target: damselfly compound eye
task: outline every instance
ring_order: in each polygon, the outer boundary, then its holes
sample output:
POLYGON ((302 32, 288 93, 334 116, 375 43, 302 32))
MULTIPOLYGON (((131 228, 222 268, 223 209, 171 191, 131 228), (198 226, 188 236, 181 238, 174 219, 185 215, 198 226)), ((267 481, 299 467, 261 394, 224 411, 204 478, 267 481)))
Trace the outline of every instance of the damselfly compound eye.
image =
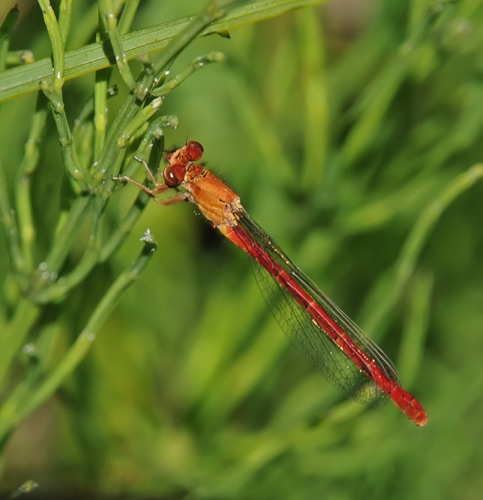
POLYGON ((199 160, 202 156, 204 151, 203 147, 199 142, 195 141, 189 141, 186 145, 185 147, 190 161, 195 161, 199 160))

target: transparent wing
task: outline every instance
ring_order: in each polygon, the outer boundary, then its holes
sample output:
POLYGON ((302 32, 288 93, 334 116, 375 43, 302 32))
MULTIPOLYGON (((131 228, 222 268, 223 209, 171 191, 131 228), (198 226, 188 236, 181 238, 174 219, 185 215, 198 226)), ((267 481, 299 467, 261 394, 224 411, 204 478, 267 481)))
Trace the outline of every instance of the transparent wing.
POLYGON ((252 246, 246 250, 255 258, 254 273, 259 287, 270 309, 280 326, 296 349, 303 354, 312 366, 326 379, 346 395, 361 403, 374 405, 387 402, 388 398, 373 379, 371 365, 375 364, 385 378, 398 382, 397 372, 393 364, 379 347, 365 335, 357 325, 346 315, 294 264, 255 222, 245 211, 238 214, 239 227, 234 230, 243 231, 260 243, 260 247, 252 246), (344 350, 351 350, 351 344, 356 346, 349 356, 333 339, 339 329, 345 332, 349 340, 344 350), (289 277, 281 283, 274 278, 271 273, 280 268, 289 277), (269 271, 259 263, 266 262, 266 255, 274 264, 269 271), (309 306, 301 296, 310 296, 315 303, 309 306), (360 350, 367 356, 362 358, 357 354, 360 350), (265 253, 258 259, 254 252, 265 253))

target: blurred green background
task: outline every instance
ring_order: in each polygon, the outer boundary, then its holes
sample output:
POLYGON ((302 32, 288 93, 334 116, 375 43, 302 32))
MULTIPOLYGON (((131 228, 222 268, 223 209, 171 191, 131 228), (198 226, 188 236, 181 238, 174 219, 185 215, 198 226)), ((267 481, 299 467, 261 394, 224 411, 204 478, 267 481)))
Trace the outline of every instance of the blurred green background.
MULTIPOLYGON (((29 478, 39 484, 40 494, 166 498, 478 499, 483 491, 483 369, 483 189, 482 185, 483 129, 483 5, 473 1, 422 1, 397 2, 336 0, 328 4, 292 12, 257 24, 246 24, 230 32, 231 38, 212 36, 195 40, 170 68, 173 74, 183 70, 194 57, 219 49, 228 59, 198 71, 167 97, 160 113, 178 115, 179 129, 166 131, 166 149, 193 139, 204 144, 207 164, 239 193, 246 209, 295 261, 389 354, 398 368, 402 384, 424 404, 430 421, 419 429, 391 404, 373 410, 348 401, 315 373, 292 348, 270 314, 252 276, 250 259, 215 232, 189 203, 163 207, 151 201, 114 257, 94 269, 61 303, 46 305, 29 338, 45 374, 61 361, 112 282, 140 252, 142 235, 148 227, 159 247, 139 281, 130 287, 99 333, 89 353, 56 394, 20 424, 4 445, 0 489, 7 495, 29 478)), ((48 250, 59 215, 72 201, 54 122, 49 116, 40 149, 41 155, 32 183, 36 266, 48 250)), ((14 200, 16 169, 23 155, 36 97, 33 93, 0 104, 0 154, 10 199, 14 200)), ((32 49, 37 60, 49 56, 51 49, 38 5, 25 1, 11 40, 11 49, 32 49)), ((141 2, 132 29, 141 29, 197 12, 193 1, 141 2)), ((1 226, 0 273, 3 282, 1 321, 8 324, 18 298, 7 250, 8 233, 1 226)), ((96 2, 76 3, 69 50, 91 41, 97 21, 96 2)), ((65 83, 65 110, 72 124, 92 92, 93 74, 65 83)), ((107 204, 107 231, 116 229, 137 193, 134 187, 118 189, 107 204)), ((4 403, 15 384, 30 377, 30 363, 21 352, 2 397, 4 403)), ((89 237, 89 226, 82 226, 68 262, 78 262, 89 237)), ((127 95, 121 79, 114 75, 121 92, 109 101, 111 118, 127 95)))

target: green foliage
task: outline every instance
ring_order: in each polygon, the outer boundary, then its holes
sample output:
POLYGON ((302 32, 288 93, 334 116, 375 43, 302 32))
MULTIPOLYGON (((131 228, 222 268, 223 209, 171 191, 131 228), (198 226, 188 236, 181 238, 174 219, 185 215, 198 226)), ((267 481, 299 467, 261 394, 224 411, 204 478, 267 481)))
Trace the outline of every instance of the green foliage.
POLYGON ((45 0, 39 0, 40 9, 9 13, 0 31, 0 218, 0 274, 3 278, 0 305, 0 442, 2 446, 1 492, 11 492, 21 487, 65 494, 80 489, 92 495, 148 495, 165 498, 416 498, 480 498, 482 487, 482 410, 483 240, 482 221, 483 87, 482 83, 483 7, 476 1, 386 2, 341 16, 336 2, 324 10, 313 0, 213 1, 196 16, 192 2, 62 2, 57 14, 45 0), (134 156, 145 158, 154 170, 164 150, 189 138, 204 144, 207 163, 239 193, 246 209, 317 283, 390 354, 399 370, 402 385, 416 395, 428 411, 429 425, 418 429, 394 407, 368 409, 343 398, 294 353, 268 311, 249 269, 249 259, 210 228, 189 204, 161 207, 136 190, 111 180, 121 171, 142 181, 142 169, 134 156))

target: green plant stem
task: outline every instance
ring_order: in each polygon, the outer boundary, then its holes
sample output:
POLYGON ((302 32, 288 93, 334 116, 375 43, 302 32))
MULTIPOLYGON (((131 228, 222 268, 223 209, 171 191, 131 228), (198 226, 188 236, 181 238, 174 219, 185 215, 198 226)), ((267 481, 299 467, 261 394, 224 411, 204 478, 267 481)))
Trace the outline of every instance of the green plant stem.
POLYGON ((16 206, 18 217, 18 224, 21 229, 20 234, 23 258, 23 267, 16 270, 21 274, 31 273, 34 268, 34 245, 36 236, 32 210, 32 195, 31 191, 32 183, 32 176, 38 165, 38 161, 40 156, 39 146, 41 143, 45 127, 45 123, 47 115, 47 102, 43 96, 39 95, 37 100, 37 104, 29 134, 25 147, 24 156, 19 166, 16 187, 16 206))
POLYGON ((20 243, 19 228, 8 198, 7 183, 3 166, 4 165, 0 165, 0 219, 5 229, 7 243, 7 247, 15 269, 19 270, 26 268, 23 255, 20 243))
POLYGON ((6 66, 16 66, 34 63, 35 59, 33 52, 29 50, 20 50, 16 51, 8 51, 6 58, 6 66))
POLYGON ((54 243, 50 251, 43 264, 42 272, 53 273, 58 273, 63 264, 68 253, 77 234, 78 229, 86 215, 90 201, 90 197, 86 196, 79 196, 74 202, 70 210, 65 219, 61 222, 59 227, 56 232, 54 243))
POLYGON ((140 0, 127 0, 124 6, 120 17, 118 23, 118 29, 120 34, 124 34, 128 32, 132 24, 137 10, 140 2, 140 0))
MULTIPOLYGON (((141 192, 116 230, 105 244, 102 243, 102 205, 95 209, 94 213, 100 214, 94 223, 95 229, 87 247, 80 262, 71 273, 58 279, 46 288, 38 290, 35 295, 35 300, 40 303, 57 302, 63 299, 69 291, 83 281, 97 263, 106 261, 130 233, 134 224, 139 218, 150 197, 141 192)), ((162 152, 164 141, 163 128, 169 126, 174 119, 171 117, 160 117, 152 122, 135 155, 146 159, 153 146, 153 140, 157 139, 160 143, 159 156, 162 152)), ((94 202, 103 205, 103 201, 98 199, 94 202)), ((139 163, 133 160, 133 164, 139 163)))
POLYGON ((225 59, 225 55, 220 52, 211 52, 209 54, 195 58, 185 70, 174 77, 168 80, 158 88, 152 91, 151 94, 155 96, 162 96, 172 91, 188 78, 196 71, 204 67, 208 64, 216 62, 223 62, 225 59))
MULTIPOLYGON (((65 112, 62 92, 64 81, 65 60, 64 41, 61 29, 50 4, 47 0, 39 0, 39 4, 41 5, 45 23, 49 36, 52 48, 52 53, 53 69, 52 76, 42 81, 40 86, 44 93, 51 103, 54 120, 57 128, 67 170, 73 179, 80 183, 81 189, 86 190, 88 186, 82 170, 78 168, 78 163, 75 157, 75 149, 73 145, 73 139, 65 112)), ((64 0, 61 4, 61 11, 63 15, 62 28, 65 37, 70 24, 70 18, 72 7, 69 1, 64 0)))
MULTIPOLYGON (((96 127, 96 119, 94 111, 95 91, 94 89, 94 97, 87 100, 74 122, 72 129, 73 144, 75 148, 76 153, 75 157, 78 163, 78 167, 82 172, 81 177, 89 180, 89 171, 95 159, 95 148, 97 137, 94 135, 97 134, 96 127)), ((80 193, 80 187, 75 182, 70 184, 76 193, 80 193)), ((103 139, 106 131, 106 125, 102 134, 103 139)), ((106 115, 106 109, 102 114, 106 115)), ((106 72, 110 70, 102 70, 106 72)), ((94 86, 96 90, 96 83, 94 86)))
POLYGON ((5 378, 15 357, 25 342, 27 337, 40 313, 40 308, 27 299, 23 297, 16 306, 14 315, 7 324, 2 335, 2 347, 0 350, 0 390, 4 388, 5 378))
POLYGON ((376 331, 380 330, 401 297, 413 273, 424 245, 428 239, 429 234, 438 221, 441 215, 455 199, 483 178, 483 164, 476 164, 450 182, 440 195, 433 200, 422 213, 408 237, 401 251, 400 257, 395 269, 391 276, 385 276, 391 284, 390 291, 385 292, 385 298, 371 317, 371 321, 365 324, 368 331, 376 331))
POLYGON ((117 114, 107 134, 103 150, 100 157, 90 170, 89 175, 95 185, 100 187, 98 194, 108 197, 112 188, 113 183, 110 179, 110 177, 117 175, 120 169, 125 153, 125 147, 127 143, 119 147, 118 140, 122 132, 136 116, 142 104, 133 93, 126 100, 124 104, 117 114))
MULTIPOLYGON (((100 250, 99 261, 103 262, 108 259, 130 233, 135 223, 139 218, 142 212, 151 198, 141 191, 123 219, 109 239, 100 250)), ((156 157, 158 161, 164 149, 164 133, 163 129, 169 126, 173 126, 173 123, 177 124, 177 118, 170 116, 160 117, 152 121, 136 153, 137 157, 148 160, 152 153, 152 149, 155 142, 159 146, 156 157)), ((132 161, 133 171, 138 165, 138 161, 132 161)), ((129 169, 126 169, 127 175, 131 175, 129 169)))
POLYGON ((84 171, 78 167, 78 162, 73 142, 73 139, 67 117, 65 113, 62 94, 51 90, 50 85, 43 88, 45 94, 52 104, 52 113, 57 129, 62 149, 65 165, 69 174, 79 185, 81 190, 89 190, 88 180, 85 178, 84 171))
POLYGON ((84 252, 82 258, 73 271, 65 276, 60 277, 58 280, 53 282, 46 287, 35 291, 33 297, 36 303, 43 304, 54 302, 58 302, 64 299, 68 292, 83 281, 92 270, 98 261, 99 250, 96 238, 92 237, 88 246, 84 252))
POLYGON ((412 274, 418 258, 430 232, 436 224, 444 210, 456 199, 463 193, 470 188, 477 182, 483 178, 483 164, 478 164, 473 166, 452 180, 439 196, 429 205, 418 220, 415 226, 402 250, 400 259, 397 269, 398 282, 404 287, 412 274))
MULTIPOLYGON (((4 442, 13 429, 24 419, 54 394, 54 393, 85 357, 105 321, 121 298, 124 292, 140 275, 147 265, 156 249, 156 245, 148 233, 143 239, 144 243, 143 249, 138 257, 127 270, 121 273, 101 300, 84 328, 72 346, 56 367, 34 391, 31 390, 30 383, 25 381, 19 384, 0 410, 0 443, 4 442)), ((27 302, 26 307, 33 308, 31 304, 27 302)), ((31 318, 32 312, 27 316, 31 318)))
POLYGON ((72 14, 73 0, 62 0, 59 7, 59 20, 58 22, 60 35, 64 46, 67 42, 70 30, 72 18, 72 14))
POLYGON ((118 26, 117 20, 118 12, 115 11, 112 0, 100 0, 99 5, 99 16, 115 56, 115 60, 121 76, 129 90, 134 89, 136 82, 130 69, 125 51, 123 50, 121 36, 118 26))
POLYGON ((94 91, 94 124, 95 128, 94 149, 94 158, 97 159, 101 156, 102 151, 104 147, 107 127, 108 123, 107 106, 107 97, 108 83, 111 71, 109 68, 96 72, 94 91))
POLYGON ((8 53, 9 43, 11 32, 15 25, 19 14, 19 10, 17 6, 13 6, 15 7, 11 8, 0 27, 0 71, 4 71, 7 65, 8 59, 8 53))
POLYGON ((140 193, 137 197, 135 201, 131 206, 127 214, 123 218, 114 232, 104 246, 102 247, 99 258, 99 262, 104 262, 118 249, 121 244, 131 232, 135 224, 139 219, 144 209, 151 199, 146 193, 140 193))
POLYGON ((119 136, 117 141, 117 145, 120 149, 124 149, 129 144, 135 133, 155 115, 162 105, 165 97, 157 97, 150 102, 147 106, 142 109, 135 115, 133 119, 129 121, 119 136))
MULTIPOLYGON (((43 303, 53 300, 60 300, 71 288, 79 283, 97 263, 97 252, 101 245, 99 238, 94 237, 82 261, 70 275, 55 281, 49 281, 49 277, 58 273, 67 255, 73 241, 77 227, 85 213, 88 203, 88 197, 78 198, 68 215, 67 223, 59 230, 55 245, 45 261, 39 274, 39 285, 32 293, 32 298, 36 301, 43 303)), ((109 169, 115 173, 119 171, 126 147, 134 135, 143 125, 147 124, 158 110, 163 101, 162 97, 155 98, 145 107, 140 109, 142 104, 134 95, 127 99, 123 109, 119 112, 103 149, 103 155, 91 172, 91 188, 96 184, 100 186, 105 204, 113 182, 109 179, 101 185, 105 178, 109 169)), ((63 106, 53 106, 53 112, 68 168, 71 172, 75 169, 77 181, 81 178, 74 155, 73 143, 63 106)), ((186 71, 171 81, 164 89, 165 94, 176 87, 197 69, 210 62, 222 59, 219 53, 214 53, 204 57, 196 59, 186 71)), ((130 226, 138 216, 142 207, 146 203, 141 203, 129 212, 127 220, 130 226)), ((118 241, 126 236, 126 225, 122 226, 111 241, 118 241)), ((105 108, 103 99, 97 96, 96 109, 105 108)), ((114 251, 113 245, 106 245, 102 256, 106 257, 106 249, 114 251)), ((183 34, 182 39, 183 46, 190 42, 183 34)), ((102 129, 98 129, 99 140, 103 140, 102 129)), ((98 122, 102 128, 103 121, 101 111, 98 122)), ((45 93, 57 96, 47 88, 45 93)), ((103 209, 100 205, 98 213, 102 213, 103 209)), ((144 78, 153 79, 149 75, 144 78)))
POLYGON ((409 298, 410 310, 405 322, 401 345, 399 351, 398 368, 407 386, 411 387, 418 369, 421 365, 424 352, 424 343, 428 329, 429 319, 430 303, 433 287, 433 281, 432 276, 421 274, 414 281, 409 298))
MULTIPOLYGON (((276 2, 272 0, 262 0, 246 6, 242 4, 234 6, 223 19, 218 19, 201 31, 200 35, 204 36, 228 31, 244 24, 257 22, 283 14, 293 9, 317 5, 326 0, 280 0, 276 2)), ((178 20, 128 34, 121 37, 122 45, 128 60, 135 59, 141 55, 164 49, 172 40, 176 36, 185 29, 191 23, 191 18, 183 18, 178 20)), ((52 65, 49 58, 28 65, 11 69, 0 74, 0 102, 11 97, 38 90, 38 82, 48 80, 52 73, 52 65)), ((65 69, 64 78, 68 80, 111 66, 110 54, 105 54, 102 44, 95 43, 65 54, 65 69)), ((175 54, 180 50, 176 49, 175 54)))
POLYGON ((52 76, 52 91, 60 97, 64 81, 64 70, 65 66, 64 55, 64 43, 60 28, 49 0, 39 0, 39 4, 41 7, 44 20, 50 40, 52 48, 53 71, 52 76))
MULTIPOLYGON (((143 103, 139 100, 139 96, 133 94, 127 99, 125 104, 118 114, 109 131, 102 156, 91 172, 92 179, 99 185, 103 181, 102 194, 109 194, 113 186, 113 182, 110 178, 118 175, 127 146, 138 131, 149 122, 158 111, 164 100, 163 96, 156 97, 145 107, 141 109, 143 103)), ((196 70, 204 67, 207 63, 223 60, 224 56, 218 52, 214 52, 208 55, 196 58, 185 71, 168 82, 163 88, 163 94, 167 94, 176 87, 196 70)), ((153 72, 146 72, 143 77, 142 83, 138 84, 138 88, 150 89, 155 81, 153 72)), ((183 34, 181 43, 185 46, 191 41, 183 34)))
POLYGON ((208 4, 176 37, 167 47, 158 60, 153 63, 153 70, 158 80, 161 78, 161 74, 165 67, 194 39, 206 28, 214 22, 226 16, 228 8, 235 3, 233 0, 211 0, 208 4))

